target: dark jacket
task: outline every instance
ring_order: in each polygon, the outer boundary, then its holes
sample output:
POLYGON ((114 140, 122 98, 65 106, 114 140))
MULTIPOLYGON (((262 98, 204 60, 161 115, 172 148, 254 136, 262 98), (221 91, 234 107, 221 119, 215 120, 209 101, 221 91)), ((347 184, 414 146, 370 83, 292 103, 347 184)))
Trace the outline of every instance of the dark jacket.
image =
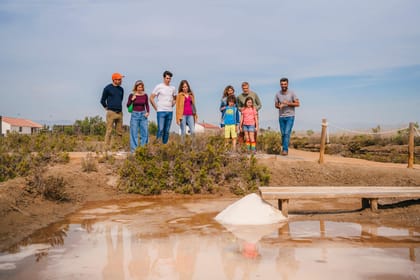
POLYGON ((120 86, 114 86, 113 84, 109 84, 104 88, 102 96, 101 101, 102 106, 108 110, 111 110, 117 112, 121 112, 122 110, 122 103, 124 95, 124 91, 122 87, 120 86))

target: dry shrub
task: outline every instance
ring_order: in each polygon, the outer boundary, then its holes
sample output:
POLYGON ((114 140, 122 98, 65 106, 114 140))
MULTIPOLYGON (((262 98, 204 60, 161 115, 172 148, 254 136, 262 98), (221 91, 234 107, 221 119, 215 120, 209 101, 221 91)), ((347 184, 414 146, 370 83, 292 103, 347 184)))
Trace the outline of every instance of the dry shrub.
POLYGON ((27 191, 34 194, 39 195, 48 200, 55 201, 69 201, 69 197, 67 195, 65 191, 66 182, 65 182, 63 177, 51 176, 45 177, 44 172, 46 168, 41 166, 34 169, 32 175, 27 179, 27 183, 28 187, 27 191))
POLYGON ((83 172, 87 172, 89 173, 94 171, 95 173, 97 170, 97 164, 96 160, 92 155, 91 153, 88 153, 84 159, 82 161, 82 170, 83 172))

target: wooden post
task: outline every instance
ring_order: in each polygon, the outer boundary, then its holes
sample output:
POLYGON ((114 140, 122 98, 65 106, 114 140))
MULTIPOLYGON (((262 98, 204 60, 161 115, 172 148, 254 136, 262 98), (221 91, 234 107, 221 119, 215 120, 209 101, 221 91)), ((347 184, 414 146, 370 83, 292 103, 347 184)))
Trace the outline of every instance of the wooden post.
POLYGON ((322 128, 321 135, 320 152, 319 161, 317 161, 321 164, 324 163, 324 155, 325 149, 326 135, 327 125, 327 121, 326 119, 322 119, 322 128))
POLYGON ((378 210, 378 198, 370 198, 370 207, 373 212, 377 212, 378 210))
POLYGON ((278 199, 278 206, 280 211, 282 212, 283 216, 288 217, 288 205, 289 199, 278 199))
POLYGON ((408 164, 407 168, 413 168, 414 160, 414 123, 412 122, 410 122, 409 126, 409 130, 408 149, 408 164))

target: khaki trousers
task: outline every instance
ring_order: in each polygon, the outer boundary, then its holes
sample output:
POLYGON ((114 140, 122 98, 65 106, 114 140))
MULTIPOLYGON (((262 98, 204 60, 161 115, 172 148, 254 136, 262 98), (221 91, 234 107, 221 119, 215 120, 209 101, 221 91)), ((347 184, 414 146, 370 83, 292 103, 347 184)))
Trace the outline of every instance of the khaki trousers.
POLYGON ((123 120, 123 116, 122 112, 117 113, 111 110, 107 110, 106 117, 106 128, 105 143, 108 148, 110 146, 112 130, 115 123, 116 134, 117 132, 118 137, 119 145, 122 145, 122 135, 123 131, 122 126, 123 120))

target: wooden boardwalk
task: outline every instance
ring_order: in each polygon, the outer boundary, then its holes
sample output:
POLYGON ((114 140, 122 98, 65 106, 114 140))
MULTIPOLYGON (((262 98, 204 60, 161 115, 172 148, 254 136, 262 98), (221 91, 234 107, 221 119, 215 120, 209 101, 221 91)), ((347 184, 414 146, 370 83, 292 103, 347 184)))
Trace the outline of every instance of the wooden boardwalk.
POLYGON ((259 188, 260 195, 264 199, 277 199, 279 208, 282 212, 284 216, 288 217, 288 203, 290 199, 310 199, 333 198, 360 198, 362 201, 362 207, 370 207, 372 211, 378 211, 378 199, 383 198, 390 198, 411 199, 420 198, 420 187, 404 186, 294 186, 270 187, 264 186, 259 188))

